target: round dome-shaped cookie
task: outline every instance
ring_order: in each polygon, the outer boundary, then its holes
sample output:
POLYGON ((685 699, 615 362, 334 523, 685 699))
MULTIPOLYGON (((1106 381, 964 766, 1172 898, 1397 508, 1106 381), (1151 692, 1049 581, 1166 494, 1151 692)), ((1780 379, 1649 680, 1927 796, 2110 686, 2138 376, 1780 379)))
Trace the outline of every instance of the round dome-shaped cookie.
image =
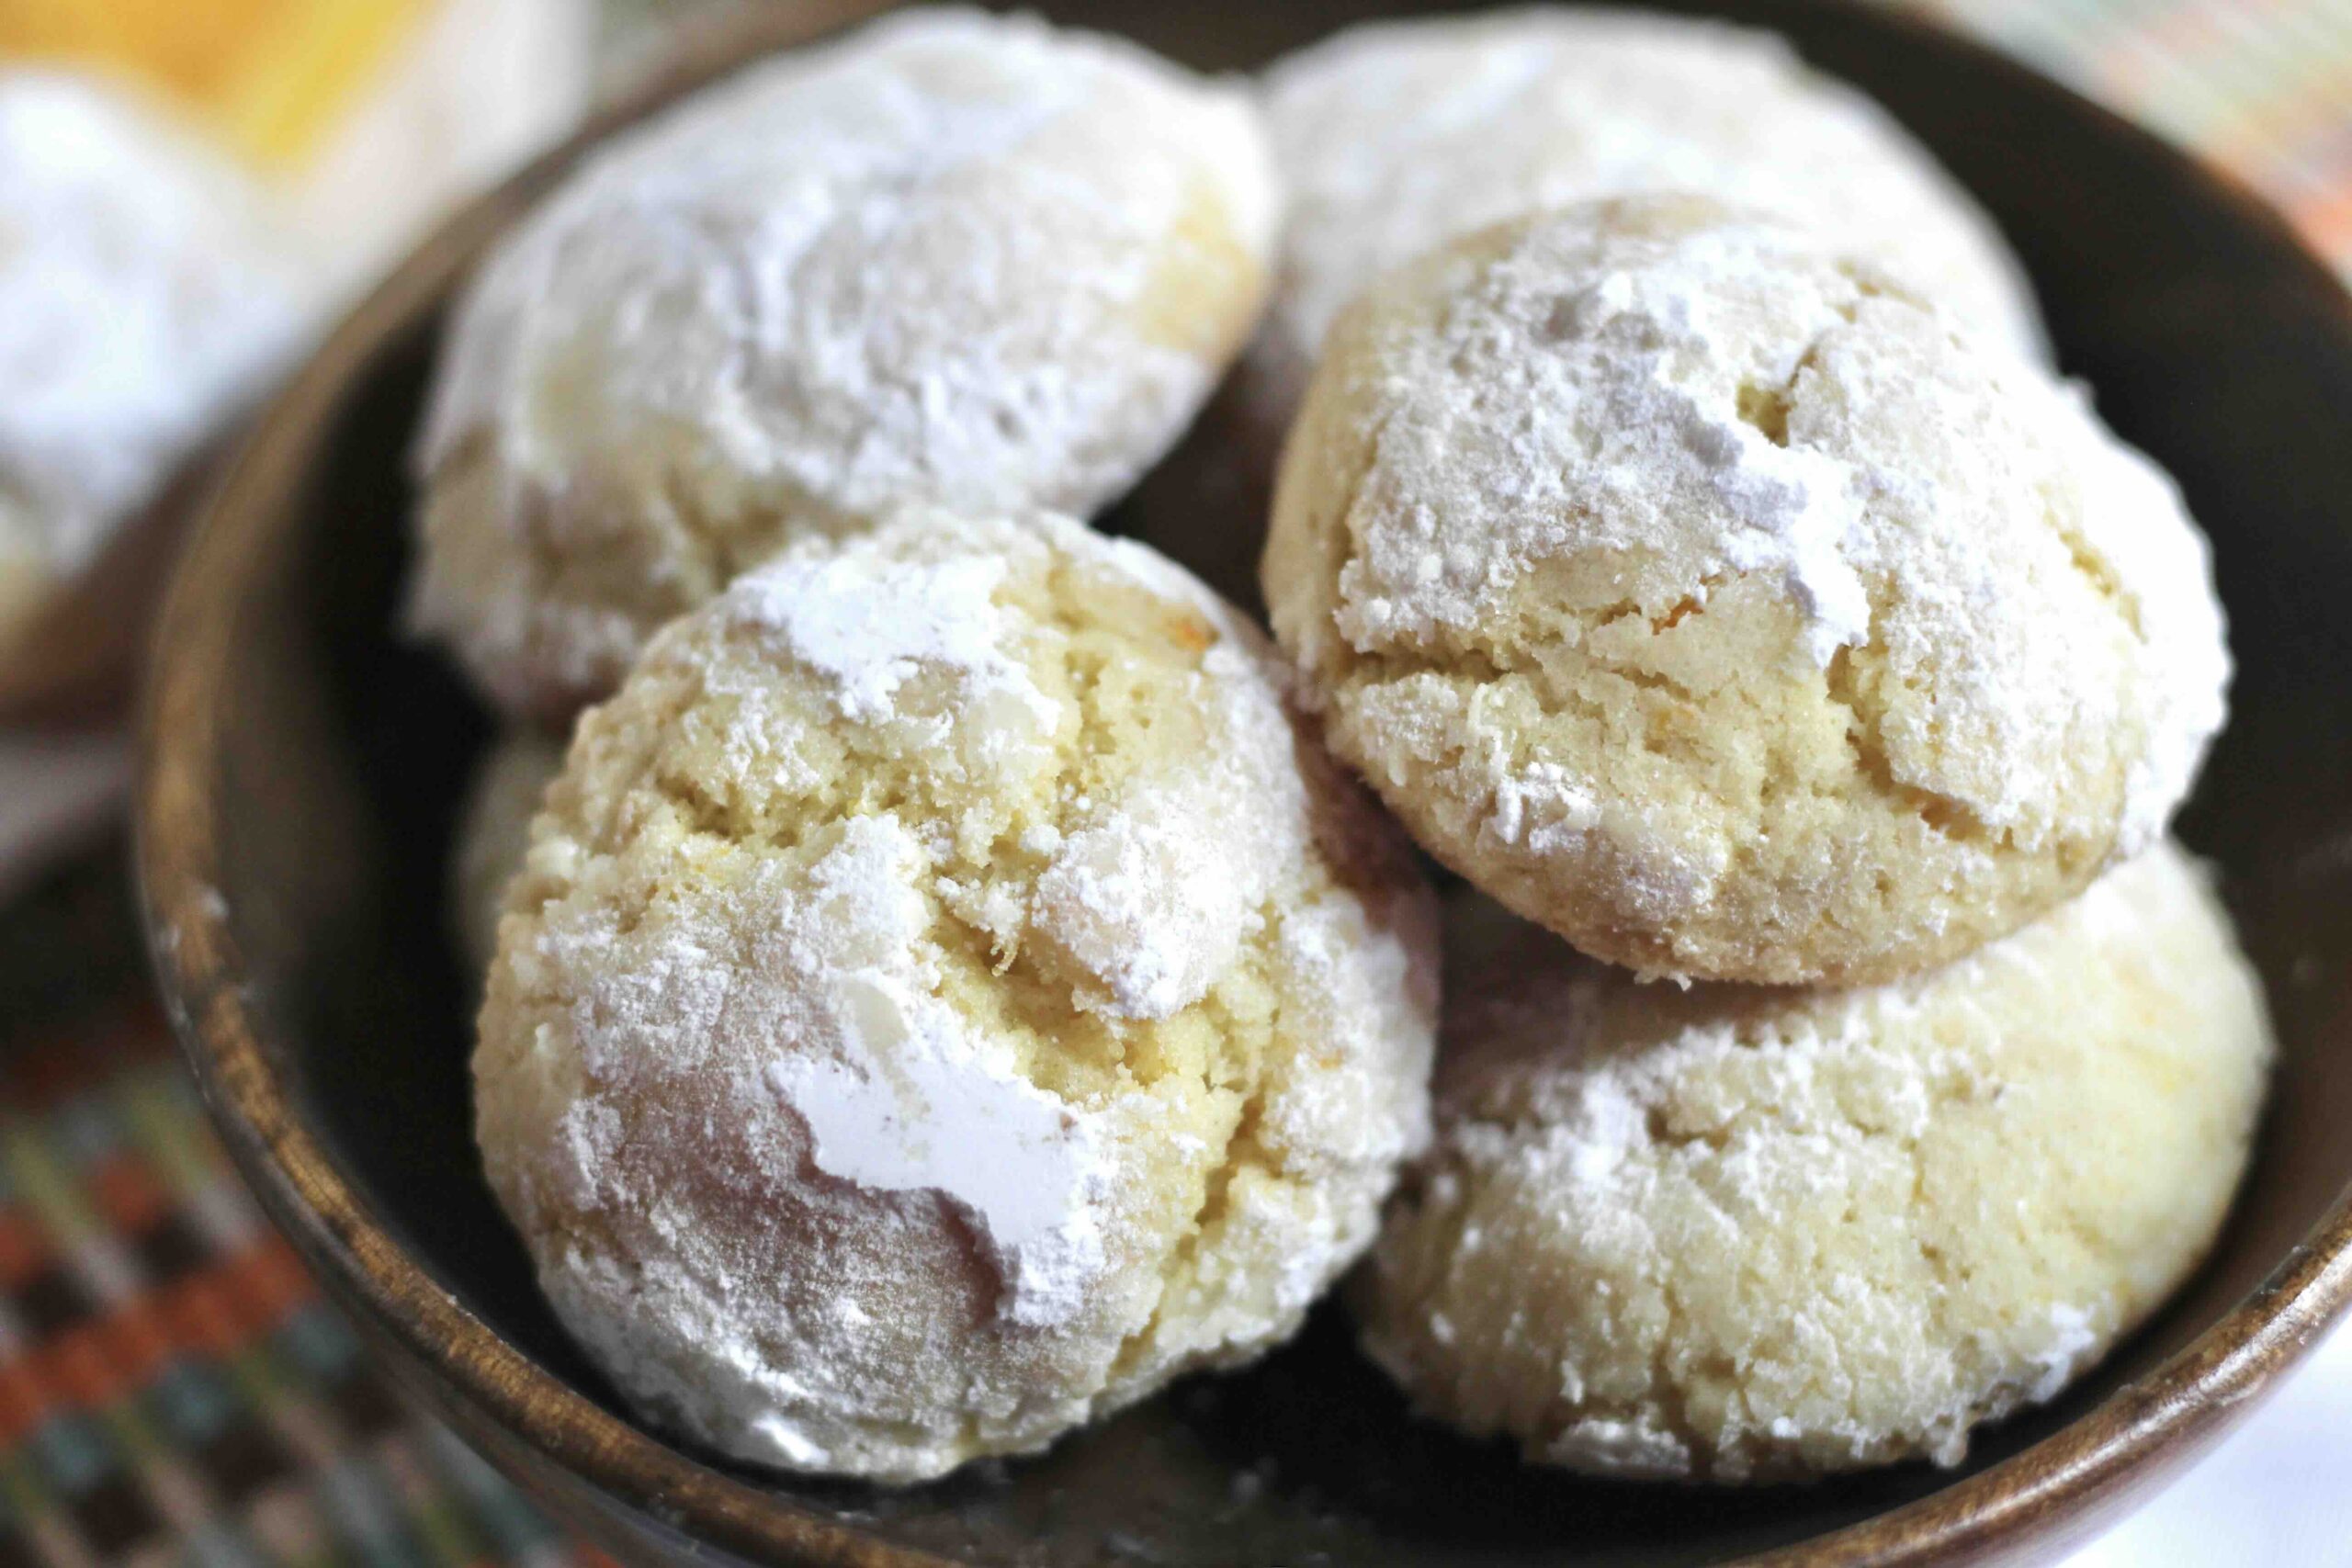
POLYGON ((319 285, 307 260, 274 219, 259 184, 129 88, 50 68, 0 68, 0 646, 53 590, 88 568, 120 526, 158 499, 177 469, 258 387, 299 337, 319 285))
POLYGON ((888 17, 839 42, 755 67, 595 155, 488 261, 451 324, 417 462, 425 489, 413 620, 453 645, 488 692, 507 708, 560 715, 611 690, 651 632, 798 535, 852 531, 899 504, 933 503, 980 514, 1040 506, 1086 515, 1123 491, 1176 438, 1253 324, 1266 286, 1277 202, 1264 130, 1246 93, 1195 78, 1129 44, 954 9, 888 17))
POLYGON ((2222 720, 2228 661, 2204 545, 2169 480, 2038 368, 1952 331, 1949 317, 1805 232, 1690 197, 1568 209, 1481 233, 1389 278, 1341 319, 1284 457, 1263 574, 1274 627, 1329 714, 1329 736, 1430 850, 1488 893, 1594 954, 1655 976, 1780 982, 1881 980, 1957 956, 2053 907, 2159 836, 2222 720))
POLYGON ((1291 719, 1272 651, 1244 621, 1150 552, 1050 515, 1012 523, 917 513, 846 540, 799 545, 659 636, 616 696, 584 714, 509 897, 475 1057, 479 1136, 490 1179, 562 1321, 648 1417, 750 1461, 901 1482, 938 1475, 976 1456, 1027 1451, 1193 1369, 1240 1362, 1277 1342, 1370 1239, 1399 1161, 1424 1143, 1436 984, 1433 909, 1400 837, 1291 719))
POLYGON ((1901 983, 1846 991, 1642 985, 1523 925, 1448 1008, 1433 1150, 1407 1178, 1371 1259, 1349 1287, 1366 1348, 1428 1414, 1477 1434, 1508 1434, 1534 1461, 1616 1475, 1757 1482, 1922 1458, 1958 1463, 1975 1425, 2053 1396, 2157 1307, 2208 1250, 2245 1167, 2272 1048, 2260 989, 2198 866, 2167 842, 2111 874, 2056 914, 1957 964, 1901 983))
POLYGON ((506 887, 524 862, 533 821, 549 781, 561 770, 566 750, 561 734, 536 726, 516 724, 501 735, 485 753, 469 785, 456 834, 450 888, 452 928, 461 953, 476 976, 485 972, 494 954, 506 887))
POLYGON ((1249 365, 1252 408, 1277 434, 1297 406, 1330 323, 1363 286, 1442 243, 1494 223, 1570 203, 1656 191, 1683 191, 1786 215, 1879 262, 1985 333, 2038 357, 2044 350, 2030 288, 1991 220, 1895 120, 1860 91, 1807 68, 1778 36, 1712 22, 1604 8, 1545 6, 1475 17, 1387 22, 1354 28, 1279 62, 1266 75, 1263 100, 1288 202, 1273 299, 1249 365))

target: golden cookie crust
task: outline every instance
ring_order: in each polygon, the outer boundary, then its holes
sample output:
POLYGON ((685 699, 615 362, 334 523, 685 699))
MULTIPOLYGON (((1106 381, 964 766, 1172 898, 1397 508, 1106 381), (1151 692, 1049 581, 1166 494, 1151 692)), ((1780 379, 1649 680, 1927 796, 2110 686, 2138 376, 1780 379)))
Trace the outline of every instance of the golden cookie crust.
POLYGON ((2166 476, 2101 427, 2075 390, 1956 330, 1942 311, 1805 232, 1697 198, 1659 197, 1568 209, 1487 231, 1389 278, 1341 320, 1284 457, 1262 576, 1274 629, 1327 716, 1329 737, 1429 850, 1496 897, 1595 955, 1656 976, 1783 983, 1879 981, 1956 957, 2052 908, 2160 836, 2222 719, 2228 659, 2205 546, 2166 476))
POLYGON ((1477 1434, 1509 1434, 1532 1461, 1600 1473, 1746 1482, 1804 1477, 1917 1458, 1959 1463, 1975 1426, 2052 1397, 2158 1306, 2206 1253, 2245 1168, 2273 1047, 2260 988, 2200 868, 2168 842, 2114 872, 2052 916, 1949 967, 1897 984, 1847 991, 1639 984, 1522 925, 1470 971, 1448 1010, 1435 1146, 1399 1193, 1374 1257, 1351 1285, 1366 1347, 1430 1414, 1477 1434))
POLYGON ((491 1180, 562 1321, 649 1417, 752 1461, 905 1483, 983 1456, 1027 1451, 1193 1369, 1243 1361, 1280 1340, 1371 1237, 1398 1162, 1424 1143, 1435 1001, 1434 911, 1402 840, 1292 718, 1272 650, 1241 618, 1157 556, 1053 516, 994 522, 920 512, 851 540, 798 547, 662 634, 616 696, 584 715, 508 897, 475 1057, 479 1138, 491 1180))

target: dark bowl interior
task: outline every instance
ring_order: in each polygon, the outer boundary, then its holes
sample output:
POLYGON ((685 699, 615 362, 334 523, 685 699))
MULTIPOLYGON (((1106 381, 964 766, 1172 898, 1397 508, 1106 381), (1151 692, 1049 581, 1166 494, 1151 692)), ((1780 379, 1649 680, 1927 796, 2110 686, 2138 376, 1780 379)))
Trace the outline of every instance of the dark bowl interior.
MULTIPOLYGON (((1911 1467, 1833 1483, 1743 1492, 1601 1484, 1518 1466, 1508 1452, 1416 1425, 1328 1307, 1297 1343, 1244 1374, 1196 1380, 1037 1459, 901 1494, 760 1476, 644 1434, 554 1324, 481 1180, 469 1135, 469 982, 447 941, 446 852, 457 801, 490 724, 451 670, 397 632, 411 492, 403 465, 448 288, 486 239, 561 171, 560 153, 454 224, 356 316, 264 423, 185 565, 157 656, 141 799, 143 867, 163 978, 232 1145, 270 1206, 400 1371, 491 1450, 628 1551, 698 1540, 783 1561, 1251 1563, 1702 1563, 1792 1545, 1804 1562, 1947 1560, 2053 1545, 2195 1447, 2281 1371, 2343 1303, 2351 1269, 2339 1201, 2352 1165, 2352 1046, 2345 1038, 2352 936, 2352 636, 2339 597, 2352 581, 2351 311, 2336 284, 2267 211, 2150 139, 2014 65, 1922 27, 1843 6, 1769 3, 1736 9, 1785 29, 1813 61, 1872 90, 1947 162, 2004 223, 2034 274, 2064 367, 2092 381, 2108 419, 2172 468, 2214 542, 2239 666, 2235 714, 2182 831, 2226 868, 2228 895, 2267 977, 2287 1048, 2256 1166, 2218 1254, 2173 1306, 2058 1404, 1984 1433, 1962 1471, 1911 1467)), ((1048 13, 1122 31, 1203 66, 1249 66, 1372 8, 1224 1, 1202 6, 1046 5, 1048 13)), ((848 6, 782 7, 755 22, 763 45, 793 40, 848 6)), ((1187 524, 1204 534, 1250 524, 1204 507, 1187 524)))

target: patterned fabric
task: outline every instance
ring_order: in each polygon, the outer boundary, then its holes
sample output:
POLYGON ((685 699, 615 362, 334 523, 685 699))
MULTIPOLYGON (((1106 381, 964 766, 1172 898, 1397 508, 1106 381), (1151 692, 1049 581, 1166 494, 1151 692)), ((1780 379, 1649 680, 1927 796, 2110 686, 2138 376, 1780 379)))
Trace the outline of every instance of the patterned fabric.
MULTIPOLYGON (((446 1429, 415 1415, 392 1394, 286 1245, 261 1219, 210 1134, 158 1012, 134 982, 0 1048, 0 1563, 187 1565, 208 1568, 514 1564, 520 1568, 602 1568, 604 1558, 570 1542, 446 1429)), ((111 854, 75 874, 114 877, 111 854)))
MULTIPOLYGON (((405 1409, 368 1364, 356 1339, 251 1205, 211 1136, 141 980, 119 880, 119 846, 109 846, 0 916, 0 1568, 19 1564, 368 1565, 463 1564, 605 1568, 603 1557, 565 1539, 447 1431, 405 1409)), ((1932 12, 2216 160, 2290 211, 2320 250, 2352 274, 2352 0, 1886 0, 1932 12)), ((650 0, 610 0, 630 13, 649 13, 650 0)))

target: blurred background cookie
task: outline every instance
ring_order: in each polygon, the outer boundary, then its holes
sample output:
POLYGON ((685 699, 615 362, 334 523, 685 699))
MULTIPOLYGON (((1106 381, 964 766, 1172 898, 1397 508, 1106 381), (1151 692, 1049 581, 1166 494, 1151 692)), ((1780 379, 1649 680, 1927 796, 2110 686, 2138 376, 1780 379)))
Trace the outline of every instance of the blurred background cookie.
POLYGON ((443 210, 569 130, 585 106, 593 68, 597 8, 588 0, 229 0, 194 6, 180 0, 31 0, 0 7, 0 54, 129 81, 170 102, 268 186, 285 216, 339 287, 363 285, 443 210))
POLYGON ((45 68, 0 65, 0 701, 11 706, 102 682, 117 638, 141 617, 119 580, 153 546, 135 536, 100 581, 102 605, 70 595, 126 534, 153 533, 153 513, 186 503, 173 480, 228 417, 255 395, 305 333, 322 286, 314 269, 255 177, 158 105, 106 81, 45 68))
POLYGON ((123 699, 184 516, 202 495, 241 416, 335 310, 455 201, 570 128, 586 101, 594 13, 585 0, 252 0, 193 7, 170 0, 40 0, 0 6, 0 716, 100 719, 123 699))

